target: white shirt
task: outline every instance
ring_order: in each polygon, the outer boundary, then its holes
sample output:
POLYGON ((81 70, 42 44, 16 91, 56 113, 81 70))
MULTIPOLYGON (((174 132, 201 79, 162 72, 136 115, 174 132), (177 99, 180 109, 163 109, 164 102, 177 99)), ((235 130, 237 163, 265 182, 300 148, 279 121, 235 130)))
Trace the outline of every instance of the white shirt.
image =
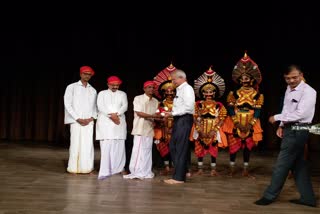
POLYGON ((97 112, 96 101, 97 93, 95 89, 88 83, 86 88, 82 83, 80 79, 79 81, 68 85, 65 91, 64 98, 65 115, 64 122, 66 124, 75 123, 77 119, 83 119, 92 118, 90 117, 96 118, 97 116, 97 112))
POLYGON ((172 116, 179 116, 187 114, 194 114, 195 98, 195 96, 193 88, 186 82, 185 82, 176 88, 176 95, 173 102, 172 116))
POLYGON ((288 86, 285 93, 284 102, 283 108, 281 114, 274 115, 275 121, 282 121, 281 126, 283 123, 290 122, 311 123, 314 116, 315 110, 316 98, 317 94, 315 90, 303 81, 299 85, 293 89, 288 86))
POLYGON ((145 94, 143 94, 135 97, 133 102, 134 108, 134 115, 133 128, 131 134, 134 135, 148 136, 153 137, 154 135, 154 125, 152 120, 143 118, 138 116, 136 112, 141 112, 149 114, 155 114, 159 104, 158 100, 153 97, 151 99, 145 94))
POLYGON ((128 108, 128 102, 126 93, 120 90, 113 92, 109 89, 99 92, 97 100, 98 113, 98 117, 96 125, 96 140, 111 139, 126 139, 127 133, 127 126, 124 112, 125 113, 128 108), (118 125, 113 122, 110 118, 110 113, 117 113, 120 119, 120 124, 118 125))

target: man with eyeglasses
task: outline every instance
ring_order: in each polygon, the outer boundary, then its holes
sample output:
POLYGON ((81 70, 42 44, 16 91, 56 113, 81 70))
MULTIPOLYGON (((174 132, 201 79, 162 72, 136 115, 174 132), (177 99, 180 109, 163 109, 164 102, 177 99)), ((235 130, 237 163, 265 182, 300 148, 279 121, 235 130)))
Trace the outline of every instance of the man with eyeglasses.
POLYGON ((282 111, 281 113, 270 117, 269 122, 273 124, 277 121, 281 121, 276 133, 278 137, 282 138, 280 151, 272 175, 270 184, 264 192, 263 197, 255 202, 256 205, 268 205, 275 201, 284 186, 288 174, 291 169, 298 190, 300 194, 300 198, 290 200, 291 203, 315 207, 316 205, 316 201, 309 173, 304 155, 304 147, 307 142, 309 134, 309 130, 297 130, 297 127, 302 126, 301 127, 311 123, 314 117, 317 93, 313 88, 303 81, 303 74, 300 68, 296 65, 291 65, 284 74, 284 78, 287 84, 282 111))

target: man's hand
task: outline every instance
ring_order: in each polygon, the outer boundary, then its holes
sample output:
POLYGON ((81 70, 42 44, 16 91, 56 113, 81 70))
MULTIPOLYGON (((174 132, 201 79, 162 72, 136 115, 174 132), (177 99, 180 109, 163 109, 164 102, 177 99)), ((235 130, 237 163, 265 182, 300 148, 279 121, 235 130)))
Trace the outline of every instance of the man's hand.
POLYGON ((279 126, 276 132, 276 134, 279 138, 283 138, 283 128, 279 126))
POLYGON ((121 124, 120 123, 120 119, 117 113, 110 113, 109 116, 110 114, 110 119, 117 125, 121 124))
POLYGON ((93 118, 81 119, 80 118, 76 120, 81 126, 84 126, 88 125, 92 120, 93 122, 93 118))
POLYGON ((153 119, 159 121, 163 121, 164 119, 164 117, 160 114, 153 114, 152 117, 153 119))
POLYGON ((269 118, 269 122, 272 124, 276 122, 275 118, 273 117, 275 116, 270 116, 269 118))
POLYGON ((165 112, 164 115, 165 118, 171 117, 172 115, 172 113, 170 112, 165 112))
POLYGON ((237 129, 242 130, 243 129, 241 124, 239 122, 235 122, 237 123, 234 123, 234 127, 237 129))
POLYGON ((249 124, 246 126, 240 125, 240 128, 239 128, 241 132, 244 132, 245 133, 251 130, 252 129, 252 125, 250 124, 249 124))
POLYGON ((84 119, 80 119, 80 118, 76 120, 81 126, 85 126, 86 124, 85 125, 85 120, 84 119))

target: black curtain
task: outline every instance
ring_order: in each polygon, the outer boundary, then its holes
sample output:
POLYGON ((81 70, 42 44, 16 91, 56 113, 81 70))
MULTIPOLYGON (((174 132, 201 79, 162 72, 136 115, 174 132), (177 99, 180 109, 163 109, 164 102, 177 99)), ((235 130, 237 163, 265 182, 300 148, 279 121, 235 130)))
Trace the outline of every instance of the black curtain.
MULTIPOLYGON (((2 49, 4 62, 1 73, 3 80, 1 84, 0 125, 0 139, 5 140, 19 140, 48 141, 56 143, 68 143, 68 131, 63 122, 64 117, 63 96, 66 85, 79 80, 79 67, 86 64, 97 70, 90 83, 99 91, 106 89, 106 78, 111 75, 118 75, 123 81, 121 89, 128 94, 129 108, 127 114, 128 132, 131 132, 133 116, 132 103, 134 96, 143 94, 142 85, 144 81, 153 79, 156 74, 172 62, 177 67, 186 71, 190 84, 210 66, 226 80, 226 93, 220 101, 224 103, 227 93, 235 87, 230 77, 233 67, 245 52, 259 65, 263 78, 259 91, 266 96, 261 118, 264 131, 264 139, 259 148, 263 149, 275 147, 278 140, 275 134, 275 128, 267 122, 269 116, 279 112, 279 106, 286 86, 281 74, 288 64, 293 63, 301 65, 304 70, 307 82, 319 92, 320 87, 317 80, 319 43, 320 36, 317 19, 313 13, 305 13, 301 16, 288 16, 292 12, 277 11, 261 12, 234 14, 237 10, 232 10, 229 19, 208 13, 201 16, 180 16, 176 14, 175 18, 152 19, 158 14, 148 13, 149 21, 146 17, 131 16, 123 21, 111 19, 89 22, 76 22, 63 25, 50 23, 44 26, 37 22, 22 22, 3 31, 2 49)), ((319 149, 317 136, 312 136, 312 149, 319 149)), ((320 122, 319 113, 319 95, 314 123, 320 122)), ((163 12, 157 15, 164 16, 163 12)))

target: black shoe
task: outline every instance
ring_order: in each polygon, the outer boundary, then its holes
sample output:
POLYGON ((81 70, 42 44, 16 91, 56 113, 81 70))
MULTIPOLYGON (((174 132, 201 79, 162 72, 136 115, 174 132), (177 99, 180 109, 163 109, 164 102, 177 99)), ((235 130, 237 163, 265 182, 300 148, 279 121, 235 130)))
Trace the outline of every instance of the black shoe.
POLYGON ((312 207, 316 207, 316 205, 314 204, 303 202, 298 199, 293 199, 288 201, 292 202, 291 203, 303 205, 312 207))
POLYGON ((272 203, 273 201, 274 200, 270 200, 264 197, 262 197, 262 198, 254 202, 256 205, 268 205, 272 203))

